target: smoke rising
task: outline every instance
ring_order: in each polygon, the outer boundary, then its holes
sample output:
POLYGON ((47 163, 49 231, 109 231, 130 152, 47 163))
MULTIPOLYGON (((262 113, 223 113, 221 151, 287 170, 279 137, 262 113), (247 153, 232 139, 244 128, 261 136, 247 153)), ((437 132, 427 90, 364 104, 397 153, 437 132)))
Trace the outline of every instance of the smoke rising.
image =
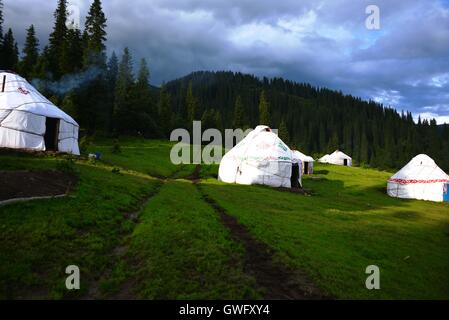
POLYGON ((44 90, 49 91, 57 95, 62 96, 73 90, 77 89, 83 86, 88 84, 104 75, 104 70, 96 66, 92 66, 87 69, 81 72, 67 75, 63 76, 59 81, 52 81, 41 79, 35 79, 30 83, 40 91, 44 90))

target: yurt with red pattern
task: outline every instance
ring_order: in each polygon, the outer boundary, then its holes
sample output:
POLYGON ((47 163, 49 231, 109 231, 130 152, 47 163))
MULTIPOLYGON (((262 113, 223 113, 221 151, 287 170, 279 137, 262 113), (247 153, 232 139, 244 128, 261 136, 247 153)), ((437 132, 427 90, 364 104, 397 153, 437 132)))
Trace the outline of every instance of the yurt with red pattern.
POLYGON ((440 168, 438 166, 432 158, 424 154, 420 154, 412 159, 408 164, 388 180, 387 192, 390 196, 399 198, 425 200, 429 201, 442 202, 444 201, 449 202, 449 195, 448 191, 449 181, 449 176, 440 168))

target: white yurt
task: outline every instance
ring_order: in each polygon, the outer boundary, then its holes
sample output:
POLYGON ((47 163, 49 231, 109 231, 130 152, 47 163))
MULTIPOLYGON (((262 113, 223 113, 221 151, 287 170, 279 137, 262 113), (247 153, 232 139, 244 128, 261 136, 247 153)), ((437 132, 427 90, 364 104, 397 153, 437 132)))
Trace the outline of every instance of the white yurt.
POLYGON ((299 159, 293 160, 292 152, 286 144, 267 126, 259 126, 251 132, 233 148, 229 152, 225 154, 220 164, 218 180, 228 183, 234 183, 248 185, 257 184, 275 187, 292 187, 292 176, 297 177, 298 181, 293 181, 293 185, 301 185, 301 176, 299 168, 301 164, 299 159), (297 172, 292 172, 295 166, 297 172))
POLYGON ((407 199, 413 199, 433 201, 442 202, 442 201, 449 202, 449 176, 441 169, 438 166, 433 159, 426 155, 422 154, 415 157, 403 168, 388 180, 387 192, 389 196, 407 199))
POLYGON ((317 160, 320 162, 323 163, 327 163, 329 156, 329 154, 327 154, 317 160))
POLYGON ((347 166, 352 166, 352 158, 344 153, 338 150, 335 151, 335 152, 329 155, 326 155, 319 159, 318 161, 322 163, 326 163, 338 165, 347 166))
POLYGON ((42 95, 31 85, 23 78, 18 75, 11 72, 0 71, 0 148, 6 148, 21 149, 41 151, 52 151, 68 153, 79 155, 78 136, 79 127, 76 121, 57 107, 42 95))
POLYGON ((301 160, 302 166, 302 173, 307 175, 308 174, 313 174, 313 170, 314 160, 312 157, 306 155, 299 151, 295 150, 293 152, 293 156, 301 160))

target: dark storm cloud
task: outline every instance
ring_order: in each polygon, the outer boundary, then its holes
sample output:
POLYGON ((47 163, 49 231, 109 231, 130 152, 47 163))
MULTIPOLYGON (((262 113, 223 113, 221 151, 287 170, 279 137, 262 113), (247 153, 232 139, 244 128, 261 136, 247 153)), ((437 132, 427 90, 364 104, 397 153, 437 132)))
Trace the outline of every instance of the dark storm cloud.
MULTIPOLYGON (((437 117, 440 122, 449 120, 449 13, 447 1, 433 0, 402 1, 398 0, 353 1, 347 0, 282 0, 278 1, 266 0, 110 0, 103 1, 108 20, 108 49, 119 52, 126 46, 131 48, 136 62, 144 56, 150 63, 153 83, 159 84, 196 70, 231 70, 253 73, 260 76, 282 76, 293 80, 310 82, 316 85, 329 87, 394 106, 399 110, 407 109, 427 117, 437 117), (379 5, 381 16, 381 29, 377 31, 367 30, 365 26, 365 7, 370 4, 379 5)), ((45 42, 52 25, 52 14, 57 1, 45 1, 36 6, 33 0, 5 0, 6 24, 13 27, 20 42, 23 42, 25 28, 32 23, 36 25, 41 41, 45 42)), ((79 5, 84 16, 89 5, 88 0, 71 0, 79 5)))

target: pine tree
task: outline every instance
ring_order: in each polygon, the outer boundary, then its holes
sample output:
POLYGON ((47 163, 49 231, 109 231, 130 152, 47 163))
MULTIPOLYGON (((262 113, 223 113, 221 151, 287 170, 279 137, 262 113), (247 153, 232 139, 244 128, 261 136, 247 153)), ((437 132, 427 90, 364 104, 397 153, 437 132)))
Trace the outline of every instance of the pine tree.
POLYGON ((78 116, 78 111, 77 106, 75 100, 76 99, 75 96, 76 96, 74 92, 68 92, 70 93, 66 94, 63 100, 61 105, 61 109, 72 116, 72 117, 77 118, 78 116))
POLYGON ((290 143, 290 137, 287 126, 284 120, 282 120, 279 126, 278 133, 280 139, 287 145, 291 144, 290 143))
POLYGON ((224 132, 223 121, 222 115, 220 111, 218 110, 216 110, 215 115, 215 128, 219 130, 219 131, 223 133, 224 132))
POLYGON ((23 49, 23 57, 20 63, 20 73, 26 78, 30 78, 30 79, 34 77, 34 71, 38 62, 39 57, 39 53, 38 49, 39 45, 38 38, 37 40, 35 30, 32 24, 27 30, 27 34, 24 48, 23 49))
POLYGON ((110 116, 112 107, 113 109, 112 101, 108 98, 110 89, 107 80, 107 71, 105 47, 106 33, 105 29, 106 25, 106 19, 102 9, 100 0, 94 0, 89 10, 85 23, 85 29, 81 39, 83 46, 83 52, 82 67, 89 72, 94 74, 94 78, 89 82, 84 90, 83 99, 83 114, 87 116, 88 123, 87 126, 90 133, 102 128, 107 129, 112 128, 110 116))
POLYGON ((82 35, 80 30, 76 28, 70 28, 67 32, 66 38, 63 45, 60 59, 59 64, 60 62, 59 68, 62 76, 63 75, 75 73, 80 71, 82 67, 83 49, 83 44, 82 35))
POLYGON ((125 48, 123 54, 119 67, 115 91, 114 112, 114 125, 115 129, 120 133, 124 133, 132 124, 127 122, 129 121, 128 114, 128 110, 130 106, 130 91, 134 83, 134 79, 132 63, 132 58, 128 48, 125 48))
POLYGON ((269 106, 264 89, 261 93, 259 103, 259 124, 261 125, 265 125, 270 126, 270 121, 269 106))
POLYGON ((106 67, 106 55, 105 50, 106 48, 105 44, 106 40, 106 24, 107 20, 103 11, 102 7, 101 0, 94 0, 87 15, 85 23, 86 46, 84 54, 84 62, 85 68, 93 64, 99 66, 106 67))
POLYGON ((201 119, 202 125, 202 129, 205 130, 213 128, 215 128, 216 123, 215 122, 215 110, 213 109, 207 109, 209 110, 205 110, 201 119))
POLYGON ((141 59, 136 83, 131 90, 131 103, 130 108, 132 112, 130 116, 132 117, 131 122, 133 126, 138 132, 146 137, 156 137, 160 130, 156 120, 156 112, 155 112, 149 85, 150 74, 146 59, 141 59))
POLYGON ((142 58, 140 64, 137 79, 137 83, 136 81, 137 86, 147 89, 149 85, 150 75, 150 73, 146 59, 142 58))
POLYGON ((193 93, 193 85, 191 80, 189 84, 187 91, 186 99, 187 119, 189 123, 189 128, 194 120, 199 120, 197 119, 198 107, 198 102, 196 98, 193 93))
POLYGON ((37 63, 33 71, 33 78, 38 78, 42 80, 49 78, 48 74, 50 73, 49 66, 50 62, 49 55, 49 49, 46 45, 42 51, 42 52, 37 61, 37 63))
POLYGON ((107 93, 108 91, 107 99, 108 103, 107 104, 108 107, 107 132, 112 133, 114 129, 113 124, 113 118, 115 98, 115 90, 117 81, 118 73, 118 60, 117 56, 115 52, 113 52, 108 62, 107 71, 107 93))
POLYGON ((234 111, 233 127, 236 129, 236 128, 240 128, 242 129, 246 128, 247 124, 246 116, 244 106, 240 94, 236 99, 234 111))
POLYGON ((360 164, 365 164, 365 165, 369 163, 369 157, 368 148, 369 150, 368 140, 365 131, 363 130, 361 135, 360 146, 360 164))
POLYGON ((335 150, 339 149, 338 134, 334 131, 332 135, 330 141, 329 139, 328 148, 326 149, 331 150, 335 150))
POLYGON ((115 88, 116 83, 118 74, 118 59, 116 54, 114 50, 108 62, 108 81, 111 87, 114 88, 115 88))
POLYGON ((19 56, 17 44, 15 41, 13 33, 11 29, 10 28, 4 36, 3 43, 3 58, 1 62, 0 60, 0 69, 11 70, 15 70, 17 69, 18 61, 19 61, 18 54, 19 56))
POLYGON ((330 151, 326 151, 327 149, 327 145, 326 141, 327 141, 326 133, 324 125, 321 121, 319 127, 319 133, 318 137, 319 143, 319 150, 323 153, 327 153, 330 151))
POLYGON ((172 112, 171 105, 170 96, 167 92, 165 84, 161 87, 158 108, 159 119, 162 129, 163 135, 167 138, 168 138, 170 133, 172 122, 172 112))
POLYGON ((67 20, 67 0, 59 0, 57 8, 54 14, 55 21, 52 33, 50 34, 49 43, 49 71, 51 72, 54 79, 59 79, 62 75, 60 68, 61 60, 63 52, 63 48, 66 40, 67 32, 67 28, 66 24, 67 20))
POLYGON ((138 99, 137 103, 142 106, 143 110, 142 111, 148 114, 152 117, 155 117, 156 113, 154 109, 155 109, 153 103, 149 85, 150 79, 150 72, 146 60, 143 58, 140 63, 140 66, 138 72, 136 84, 135 89, 138 99))

